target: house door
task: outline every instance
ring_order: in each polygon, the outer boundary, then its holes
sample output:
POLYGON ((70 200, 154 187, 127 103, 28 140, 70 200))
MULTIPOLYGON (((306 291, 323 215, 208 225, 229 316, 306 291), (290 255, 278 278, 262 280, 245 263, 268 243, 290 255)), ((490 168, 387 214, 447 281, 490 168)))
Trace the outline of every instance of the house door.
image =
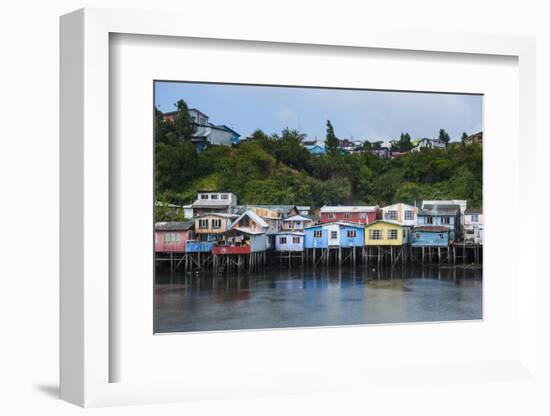
POLYGON ((333 246, 338 245, 339 245, 339 229, 331 229, 329 235, 329 245, 333 246))

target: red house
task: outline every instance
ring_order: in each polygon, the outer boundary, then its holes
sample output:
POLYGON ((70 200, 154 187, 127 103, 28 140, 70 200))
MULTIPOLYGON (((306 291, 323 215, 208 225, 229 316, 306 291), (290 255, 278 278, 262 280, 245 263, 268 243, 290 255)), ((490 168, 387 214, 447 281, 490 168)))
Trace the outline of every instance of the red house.
POLYGON ((186 241, 194 239, 193 238, 194 221, 190 221, 186 222, 160 222, 155 224, 155 252, 160 253, 172 253, 176 252, 181 253, 185 252, 186 241))
POLYGON ((381 218, 381 209, 377 206, 325 206, 320 209, 320 223, 327 223, 341 221, 351 222, 359 224, 369 224, 374 221, 381 218))

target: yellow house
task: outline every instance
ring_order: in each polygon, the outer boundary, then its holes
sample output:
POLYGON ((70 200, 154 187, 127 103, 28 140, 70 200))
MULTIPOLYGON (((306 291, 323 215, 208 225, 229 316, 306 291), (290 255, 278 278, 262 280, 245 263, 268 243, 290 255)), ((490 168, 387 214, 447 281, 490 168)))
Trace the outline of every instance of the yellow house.
POLYGON ((365 226, 365 246, 400 246, 409 243, 409 227, 402 224, 396 221, 382 220, 377 220, 365 226))

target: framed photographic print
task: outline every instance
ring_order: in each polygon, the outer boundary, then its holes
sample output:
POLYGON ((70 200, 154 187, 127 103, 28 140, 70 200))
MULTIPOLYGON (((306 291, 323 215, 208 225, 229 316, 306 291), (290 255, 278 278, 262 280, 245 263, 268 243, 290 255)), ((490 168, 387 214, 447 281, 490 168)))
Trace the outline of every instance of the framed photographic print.
POLYGON ((534 371, 536 270, 525 253, 536 232, 528 225, 529 177, 535 166, 532 152, 520 143, 534 136, 534 46, 531 38, 474 34, 439 34, 368 31, 360 34, 344 31, 327 39, 320 27, 304 36, 293 29, 282 34, 270 25, 245 37, 191 22, 183 28, 177 15, 85 9, 61 18, 61 242, 61 398, 83 406, 143 403, 269 394, 318 392, 379 386, 395 378, 409 384, 434 380, 524 380, 534 371), (518 244, 509 249, 509 212, 518 212, 518 244))

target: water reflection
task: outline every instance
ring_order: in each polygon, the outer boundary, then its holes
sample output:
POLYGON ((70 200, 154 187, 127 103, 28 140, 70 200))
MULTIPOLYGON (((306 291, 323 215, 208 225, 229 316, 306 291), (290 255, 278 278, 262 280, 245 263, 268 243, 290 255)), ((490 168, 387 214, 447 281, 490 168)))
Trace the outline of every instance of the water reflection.
POLYGON ((156 275, 154 323, 156 332, 174 332, 273 328, 288 327, 457 320, 482 319, 482 271, 477 269, 426 267, 422 268, 370 269, 358 267, 308 270, 287 268, 266 270, 255 273, 230 276, 213 276, 211 272, 186 274, 181 273, 170 276, 169 272, 158 270, 156 275))

